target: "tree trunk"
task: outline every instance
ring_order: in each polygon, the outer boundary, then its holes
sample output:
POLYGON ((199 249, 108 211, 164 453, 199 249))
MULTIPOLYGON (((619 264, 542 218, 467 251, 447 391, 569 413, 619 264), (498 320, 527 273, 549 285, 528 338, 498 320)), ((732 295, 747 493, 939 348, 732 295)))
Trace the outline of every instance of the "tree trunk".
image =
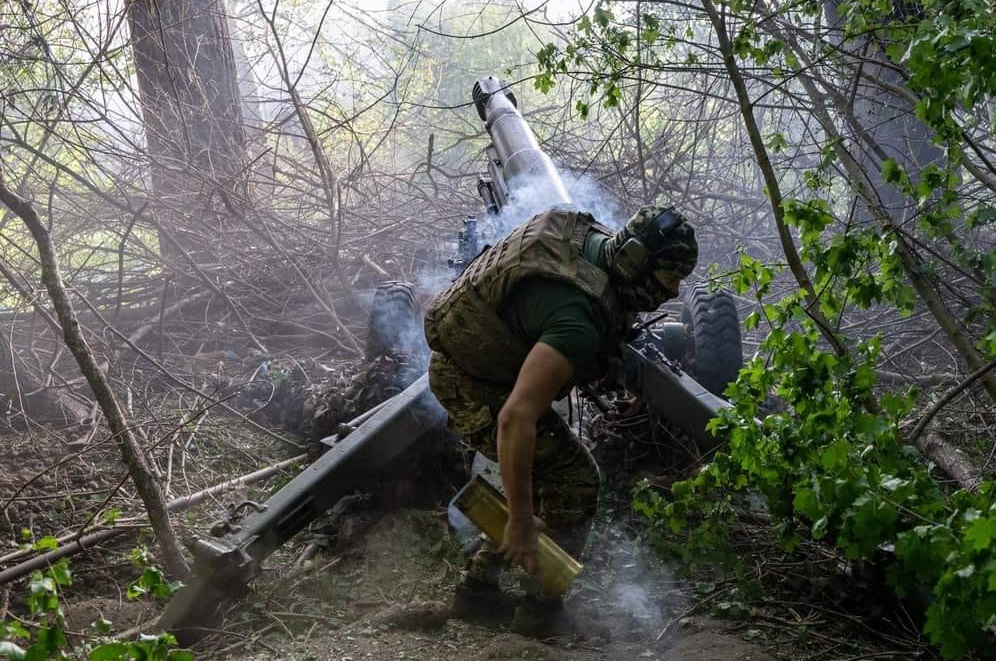
MULTIPOLYGON (((246 200, 246 142, 239 88, 239 79, 223 0, 135 0, 127 5, 151 170, 151 179, 162 226, 172 232, 178 243, 199 267, 211 266, 231 220, 222 200, 237 201, 246 200)), ((169 242, 160 240, 163 257, 181 263, 185 260, 169 242)))
POLYGON ((155 481, 142 449, 136 440, 113 393, 98 366, 80 330, 78 318, 64 287, 54 246, 48 231, 31 205, 6 187, 0 170, 0 201, 7 205, 26 225, 38 246, 43 280, 63 331, 65 344, 69 348, 93 391, 121 452, 123 460, 147 511, 161 552, 164 567, 174 577, 185 578, 189 570, 172 529, 163 495, 155 481))
MULTIPOLYGON (((875 81, 903 87, 904 82, 898 70, 886 65, 887 57, 878 41, 870 37, 851 37, 845 44, 843 20, 838 10, 839 0, 827 0, 823 6, 832 39, 841 50, 843 62, 851 71, 848 107, 838 109, 843 115, 853 117, 859 126, 855 132, 859 138, 861 162, 881 207, 901 225, 914 206, 897 187, 884 181, 881 174, 883 158, 893 158, 916 181, 921 170, 929 164, 943 162, 944 152, 932 143, 932 133, 916 116, 915 110, 909 100, 893 93, 875 81)), ((866 210, 858 219, 867 222, 874 222, 873 214, 866 210)))

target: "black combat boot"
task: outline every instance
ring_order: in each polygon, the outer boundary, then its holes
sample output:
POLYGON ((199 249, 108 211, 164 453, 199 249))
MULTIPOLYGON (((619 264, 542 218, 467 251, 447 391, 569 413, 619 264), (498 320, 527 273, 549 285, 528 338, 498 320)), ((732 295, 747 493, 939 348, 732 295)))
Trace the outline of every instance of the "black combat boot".
POLYGON ((543 638, 571 634, 575 633, 572 619, 565 610, 563 598, 548 598, 532 596, 528 596, 519 602, 514 611, 511 627, 512 631, 521 635, 534 638, 543 638))
POLYGON ((512 617, 515 610, 516 601, 514 597, 504 592, 498 584, 467 577, 462 583, 456 586, 451 611, 452 617, 470 622, 485 624, 496 624, 507 623, 512 617))

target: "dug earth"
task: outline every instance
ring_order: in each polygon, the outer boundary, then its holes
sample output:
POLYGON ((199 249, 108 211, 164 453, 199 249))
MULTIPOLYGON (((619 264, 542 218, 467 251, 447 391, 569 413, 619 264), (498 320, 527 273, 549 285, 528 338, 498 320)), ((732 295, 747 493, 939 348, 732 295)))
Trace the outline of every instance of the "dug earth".
POLYGON ((484 627, 450 618, 447 605, 460 571, 459 552, 447 529, 444 512, 401 510, 383 516, 348 550, 315 558, 300 574, 289 580, 273 574, 262 578, 227 626, 240 638, 235 644, 230 637, 209 653, 212 658, 303 661, 394 661, 399 659, 453 661, 516 659, 548 660, 773 661, 775 657, 735 633, 733 623, 688 614, 693 610, 687 587, 614 523, 599 519, 585 561, 586 568, 573 587, 567 604, 574 633, 542 640, 526 638, 510 632, 500 621, 484 627), (255 622, 255 633, 241 625, 255 622))

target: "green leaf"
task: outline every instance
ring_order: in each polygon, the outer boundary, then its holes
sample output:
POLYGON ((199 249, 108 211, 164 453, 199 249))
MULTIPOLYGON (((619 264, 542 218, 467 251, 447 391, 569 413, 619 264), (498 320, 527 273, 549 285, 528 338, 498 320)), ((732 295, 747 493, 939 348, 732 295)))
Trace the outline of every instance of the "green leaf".
POLYGON ((622 94, 622 90, 614 83, 609 82, 605 87, 603 105, 608 108, 618 106, 620 102, 622 94))
POLYGON ((88 654, 90 661, 127 661, 129 658, 128 654, 129 646, 121 642, 112 642, 93 648, 88 654))
POLYGON ((642 33, 641 38, 643 42, 649 45, 654 44, 661 35, 660 24, 659 20, 653 15, 644 13, 641 17, 642 23, 642 33))
POLYGON ((90 623, 89 628, 92 633, 103 636, 109 635, 112 631, 112 622, 102 617, 101 617, 90 623))
POLYGON ((597 25, 604 29, 608 27, 609 23, 613 20, 614 16, 611 11, 600 6, 595 9, 594 16, 594 20, 597 25))
POLYGON ((996 224, 996 208, 985 206, 973 212, 968 218, 968 223, 970 227, 978 227, 980 226, 996 224))
POLYGON ((555 85, 553 76, 548 73, 540 73, 534 80, 534 87, 539 91, 544 94, 548 93, 555 85))
POLYGON ((845 441, 837 441, 825 449, 821 455, 821 463, 824 468, 830 471, 835 471, 843 468, 847 466, 850 454, 850 445, 845 441))
POLYGON ((775 153, 779 153, 785 150, 789 146, 789 142, 783 133, 778 132, 769 135, 766 141, 766 145, 768 149, 775 153))
POLYGON ((171 650, 168 655, 168 661, 195 661, 195 657, 192 652, 185 650, 171 650))
POLYGON ((69 567, 68 558, 60 558, 49 570, 49 574, 58 586, 68 586, 72 585, 72 579, 69 567))
POLYGON ((990 357, 996 357, 996 330, 988 334, 984 339, 985 348, 987 352, 990 357))
POLYGON ((147 549, 143 547, 135 547, 130 550, 127 555, 127 558, 134 566, 142 568, 146 567, 149 563, 149 557, 147 549))
POLYGON ((979 551, 990 548, 996 538, 996 520, 985 517, 980 517, 971 522, 965 531, 964 536, 971 546, 973 550, 979 551))
POLYGON ((52 536, 46 536, 35 542, 33 546, 35 550, 44 551, 57 549, 59 545, 58 539, 52 536))
POLYGON ((31 648, 39 648, 45 650, 49 655, 53 655, 66 647, 68 642, 61 627, 56 626, 54 627, 41 627, 37 632, 37 642, 31 648))
POLYGON ((903 176, 904 172, 895 159, 889 158, 882 163, 882 177, 886 182, 895 184, 900 182, 903 176))

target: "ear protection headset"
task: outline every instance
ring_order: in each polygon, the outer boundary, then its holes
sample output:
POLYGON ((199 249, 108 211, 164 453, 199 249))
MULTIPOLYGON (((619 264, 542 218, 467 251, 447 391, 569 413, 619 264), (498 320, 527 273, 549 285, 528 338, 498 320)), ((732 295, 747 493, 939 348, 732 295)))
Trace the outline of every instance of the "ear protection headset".
POLYGON ((672 206, 661 211, 636 233, 630 230, 635 221, 630 221, 622 231, 629 236, 615 252, 614 259, 614 267, 625 280, 633 280, 642 273, 651 257, 664 249, 668 243, 668 238, 672 231, 685 220, 672 206))

